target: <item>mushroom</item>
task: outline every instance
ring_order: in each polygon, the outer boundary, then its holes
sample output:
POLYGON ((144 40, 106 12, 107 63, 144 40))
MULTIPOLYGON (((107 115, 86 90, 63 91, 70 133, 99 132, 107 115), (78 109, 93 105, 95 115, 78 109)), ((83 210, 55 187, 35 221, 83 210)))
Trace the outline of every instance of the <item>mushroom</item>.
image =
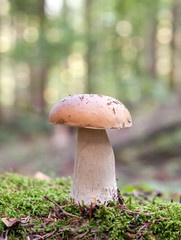
POLYGON ((70 195, 76 204, 83 202, 87 205, 94 203, 98 205, 101 204, 106 204, 110 201, 119 201, 119 196, 117 188, 115 173, 115 160, 113 150, 106 132, 106 129, 110 129, 129 128, 132 124, 131 115, 125 106, 119 101, 114 98, 102 95, 94 94, 82 94, 78 95, 73 95, 65 98, 54 105, 50 112, 49 119, 50 124, 64 124, 68 126, 74 126, 78 127, 77 143, 73 176, 73 180, 70 195))

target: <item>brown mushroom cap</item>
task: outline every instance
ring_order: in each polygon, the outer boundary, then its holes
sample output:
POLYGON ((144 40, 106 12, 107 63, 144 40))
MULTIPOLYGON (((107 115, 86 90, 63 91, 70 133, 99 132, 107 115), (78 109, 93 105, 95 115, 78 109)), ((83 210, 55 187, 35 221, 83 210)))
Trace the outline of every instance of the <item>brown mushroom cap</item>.
POLYGON ((129 112, 125 106, 119 101, 114 98, 107 96, 95 94, 82 94, 76 95, 69 96, 65 98, 54 105, 50 112, 49 117, 49 124, 64 124, 70 126, 74 126, 86 128, 101 129, 108 129, 127 128, 132 125, 132 121, 131 116, 129 112))

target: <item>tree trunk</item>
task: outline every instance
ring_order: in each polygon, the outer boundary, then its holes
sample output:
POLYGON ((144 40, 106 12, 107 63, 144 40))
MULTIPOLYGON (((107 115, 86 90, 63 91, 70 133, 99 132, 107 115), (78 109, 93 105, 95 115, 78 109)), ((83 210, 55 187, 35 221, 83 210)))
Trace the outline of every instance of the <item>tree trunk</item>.
MULTIPOLYGON (((1 82, 1 67, 2 69, 1 60, 1 56, 0 59, 0 124, 2 121, 2 95, 1 82)), ((1 30, 2 22, 1 15, 0 18, 0 32, 1 30)))
POLYGON ((175 64, 176 56, 175 52, 176 53, 175 36, 177 24, 178 13, 177 8, 178 3, 177 3, 178 1, 173 0, 172 13, 173 17, 172 32, 172 39, 170 45, 171 50, 170 51, 170 57, 171 69, 170 73, 169 78, 170 89, 174 89, 175 87, 175 64))
POLYGON ((86 31, 86 39, 88 50, 87 49, 86 60, 88 68, 87 75, 86 89, 86 93, 91 93, 92 88, 91 84, 91 80, 92 64, 91 58, 92 56, 92 39, 91 30, 92 18, 91 14, 92 0, 86 0, 85 3, 85 11, 86 31))
MULTIPOLYGON (((180 38, 179 36, 179 41, 177 38, 177 45, 175 51, 175 53, 176 51, 175 56, 178 51, 178 59, 175 60, 179 60, 177 62, 177 67, 176 72, 177 70, 177 76, 175 76, 175 84, 178 84, 174 87, 176 88, 179 89, 177 88, 181 89, 181 81, 180 82, 181 76, 181 71, 180 67, 181 63, 181 51, 180 38)), ((177 18, 176 27, 176 31, 178 35, 177 36, 180 34, 181 30, 181 3, 180 1, 176 1, 178 2, 177 7, 177 18)), ((180 91, 180 100, 181 98, 181 90, 180 91)))
POLYGON ((40 0, 38 6, 39 10, 40 28, 39 33, 40 31, 39 46, 39 51, 40 53, 38 61, 34 61, 36 65, 33 64, 31 67, 31 74, 32 78, 31 87, 31 103, 33 108, 41 114, 44 114, 46 105, 44 97, 44 92, 46 85, 47 76, 48 70, 48 65, 47 61, 44 57, 44 53, 46 52, 44 40, 45 22, 46 21, 45 16, 44 8, 45 4, 45 0, 40 0))
POLYGON ((157 77, 156 66, 156 26, 157 28, 156 14, 154 13, 150 22, 148 25, 147 33, 145 34, 148 34, 147 40, 146 53, 146 67, 147 71, 151 77, 155 79, 157 77))

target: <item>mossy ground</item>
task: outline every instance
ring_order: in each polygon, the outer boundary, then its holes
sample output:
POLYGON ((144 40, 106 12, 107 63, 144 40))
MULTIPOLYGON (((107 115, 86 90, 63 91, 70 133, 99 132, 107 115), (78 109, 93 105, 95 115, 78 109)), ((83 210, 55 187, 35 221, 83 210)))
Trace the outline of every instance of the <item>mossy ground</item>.
POLYGON ((140 194, 138 191, 133 194, 129 193, 123 195, 124 200, 124 204, 110 203, 109 206, 76 206, 69 198, 69 194, 71 179, 56 179, 48 181, 38 180, 32 177, 25 177, 15 174, 6 174, 0 176, 0 239, 25 239, 29 240, 34 239, 89 239, 149 239, 161 239, 176 240, 181 238, 181 205, 178 200, 170 201, 163 200, 162 197, 157 197, 153 196, 152 192, 148 193, 142 191, 140 194))

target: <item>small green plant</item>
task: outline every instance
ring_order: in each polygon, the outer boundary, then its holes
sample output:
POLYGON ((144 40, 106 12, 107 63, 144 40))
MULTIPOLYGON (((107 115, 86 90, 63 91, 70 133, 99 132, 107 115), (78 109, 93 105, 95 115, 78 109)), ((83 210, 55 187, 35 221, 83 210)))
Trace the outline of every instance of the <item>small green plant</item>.
POLYGON ((154 197, 151 191, 147 192, 143 191, 123 194, 124 204, 112 202, 107 206, 103 205, 99 206, 92 205, 88 206, 82 205, 76 205, 69 197, 71 179, 56 179, 48 181, 38 180, 32 177, 26 177, 15 174, 7 174, 1 175, 0 182, 0 235, 1 239, 6 238, 9 240, 20 239, 56 239, 112 239, 116 240, 121 239, 140 239, 150 240, 155 239, 176 240, 181 238, 181 204, 178 202, 164 200, 160 197, 154 197))

